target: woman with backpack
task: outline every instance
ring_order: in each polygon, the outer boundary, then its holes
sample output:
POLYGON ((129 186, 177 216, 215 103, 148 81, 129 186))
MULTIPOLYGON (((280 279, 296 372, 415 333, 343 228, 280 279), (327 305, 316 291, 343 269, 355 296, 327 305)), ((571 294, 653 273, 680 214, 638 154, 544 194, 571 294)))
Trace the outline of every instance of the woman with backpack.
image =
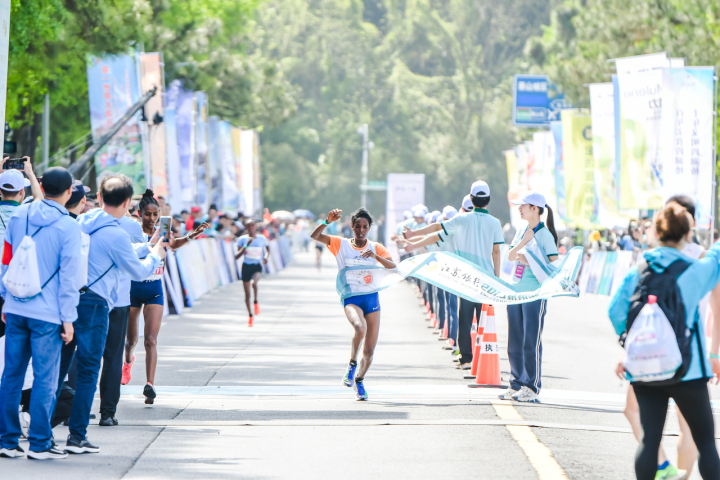
MULTIPOLYGON (((640 263, 629 271, 611 302, 609 316, 617 333, 626 339, 625 348, 631 350, 633 339, 631 327, 645 305, 657 302, 671 327, 680 335, 677 345, 682 356, 682 362, 672 378, 659 381, 638 381, 627 373, 638 402, 643 435, 636 455, 635 466, 636 475, 639 480, 654 480, 658 471, 658 452, 665 422, 669 397, 673 399, 687 422, 699 452, 698 465, 701 476, 706 479, 720 479, 720 459, 715 445, 713 416, 706 382, 714 376, 704 341, 704 329, 698 314, 699 301, 720 282, 720 244, 716 243, 701 260, 694 260, 682 254, 692 225, 691 215, 679 204, 670 201, 655 217, 655 232, 660 244, 658 248, 645 252, 640 263)), ((616 372, 625 373, 625 366, 620 364, 616 372)), ((714 358, 718 358, 717 352, 713 352, 714 358)))

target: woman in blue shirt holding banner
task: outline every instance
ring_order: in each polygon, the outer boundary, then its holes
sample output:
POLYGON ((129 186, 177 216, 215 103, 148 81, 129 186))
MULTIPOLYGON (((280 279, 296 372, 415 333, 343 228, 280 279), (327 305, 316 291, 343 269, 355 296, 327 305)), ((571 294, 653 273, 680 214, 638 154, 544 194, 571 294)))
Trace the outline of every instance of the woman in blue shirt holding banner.
MULTIPOLYGON (((532 192, 519 199, 510 202, 519 206, 520 217, 529 223, 524 230, 520 229, 512 243, 508 256, 509 261, 516 262, 511 281, 517 291, 533 291, 540 288, 540 283, 547 275, 543 272, 544 266, 558 258, 557 242, 558 238, 554 225, 553 213, 542 194, 532 192), (547 208, 547 227, 541 220, 541 216, 547 208), (527 256, 532 256, 532 264, 527 256)), ((546 298, 516 305, 508 305, 508 355, 511 367, 510 389, 501 397, 518 401, 535 403, 541 387, 542 333, 547 304, 546 298)))

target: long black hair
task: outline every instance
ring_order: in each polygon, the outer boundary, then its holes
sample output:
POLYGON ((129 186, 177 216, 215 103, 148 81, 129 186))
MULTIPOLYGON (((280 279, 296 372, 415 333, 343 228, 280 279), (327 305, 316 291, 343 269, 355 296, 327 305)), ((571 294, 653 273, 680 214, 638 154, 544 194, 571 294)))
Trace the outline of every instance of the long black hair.
POLYGON ((354 225, 359 218, 363 218, 367 220, 370 227, 373 223, 373 219, 371 215, 365 208, 361 207, 352 214, 351 219, 351 224, 354 225))
POLYGON ((153 204, 159 207, 159 203, 154 196, 154 192, 150 189, 146 189, 146 190, 143 194, 141 199, 138 204, 138 211, 143 212, 148 205, 153 204))
MULTIPOLYGON (((545 207, 548 211, 546 224, 548 229, 552 235, 555 241, 556 247, 558 244, 558 235, 555 228, 554 221, 553 213, 551 208, 547 203, 545 207)), ((544 211, 544 207, 538 207, 540 217, 544 211)))

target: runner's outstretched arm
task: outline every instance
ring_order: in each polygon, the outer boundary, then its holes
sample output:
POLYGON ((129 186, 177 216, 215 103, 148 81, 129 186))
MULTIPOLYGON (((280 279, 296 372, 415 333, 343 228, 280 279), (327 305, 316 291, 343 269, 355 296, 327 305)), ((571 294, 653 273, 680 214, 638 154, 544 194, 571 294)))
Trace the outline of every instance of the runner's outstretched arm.
MULTIPOLYGON (((406 252, 410 252, 419 248, 433 244, 441 241, 439 233, 433 233, 435 234, 426 235, 422 240, 414 242, 410 241, 404 242, 404 248, 406 252)), ((433 224, 429 226, 437 225, 433 224)))
MULTIPOLYGON (((311 234, 312 239, 326 245, 330 245, 330 239, 331 237, 322 233, 327 226, 325 223, 321 223, 315 228, 311 234)), ((342 210, 338 209, 334 209, 329 212, 326 220, 327 224, 331 223, 340 219, 342 210)))

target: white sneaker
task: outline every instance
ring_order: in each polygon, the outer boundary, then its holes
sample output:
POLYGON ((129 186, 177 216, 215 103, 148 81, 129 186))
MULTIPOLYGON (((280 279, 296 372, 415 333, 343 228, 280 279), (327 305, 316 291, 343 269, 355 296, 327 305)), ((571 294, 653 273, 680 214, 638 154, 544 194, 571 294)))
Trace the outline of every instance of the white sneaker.
POLYGON ((31 417, 30 417, 29 413, 20 411, 19 417, 21 428, 23 438, 27 439, 28 436, 31 417))
POLYGON ((8 448, 0 448, 0 457, 7 458, 13 458, 25 456, 25 452, 20 446, 16 446, 16 447, 12 449, 8 448))
POLYGON ((520 392, 520 391, 510 388, 509 387, 503 395, 499 395, 500 400, 514 400, 516 395, 517 396, 520 392))
POLYGON ((537 394, 527 387, 523 386, 519 394, 514 399, 520 402, 531 403, 540 403, 540 401, 537 394))

